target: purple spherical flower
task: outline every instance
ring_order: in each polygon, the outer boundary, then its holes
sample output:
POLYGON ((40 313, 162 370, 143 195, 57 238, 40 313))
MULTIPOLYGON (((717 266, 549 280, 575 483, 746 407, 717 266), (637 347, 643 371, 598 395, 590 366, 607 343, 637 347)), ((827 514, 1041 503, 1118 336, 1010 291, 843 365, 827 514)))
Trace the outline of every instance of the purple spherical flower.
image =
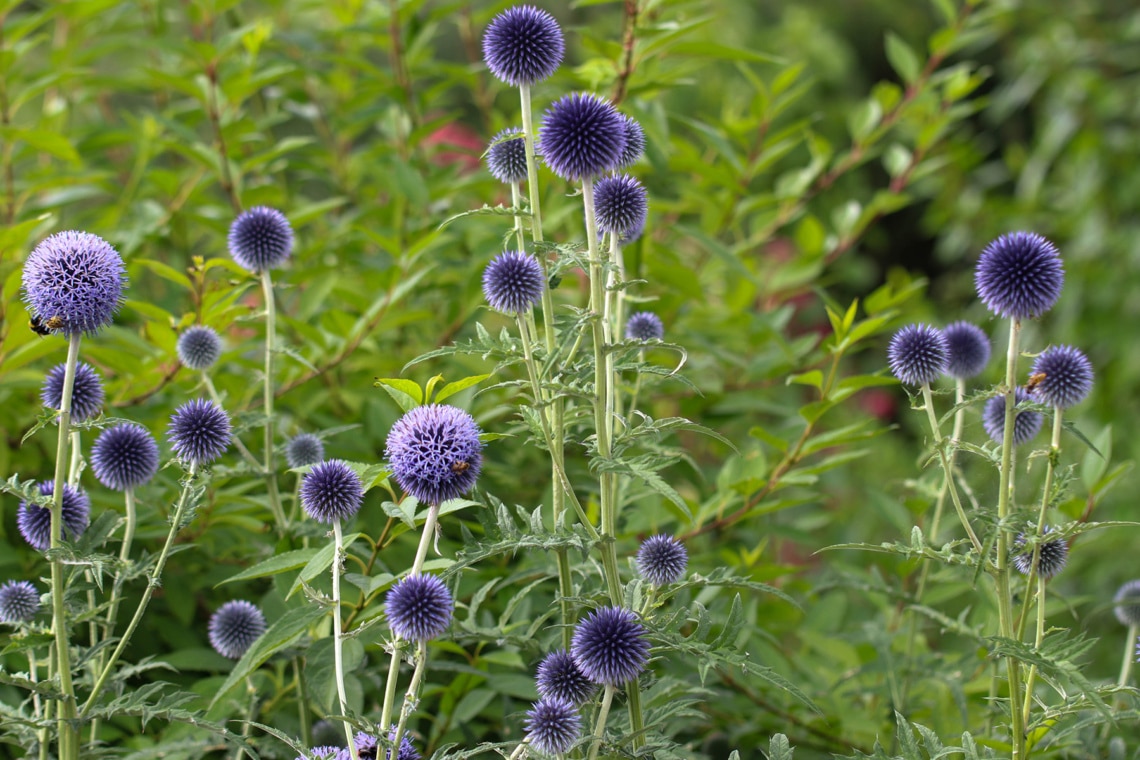
MULTIPOLYGON (((34 548, 41 551, 47 550, 51 544, 51 511, 49 507, 21 500, 17 514, 17 525, 20 532, 28 543, 34 548)), ((89 498, 84 491, 70 484, 64 484, 62 504, 62 539, 69 541, 75 541, 84 533, 89 524, 90 506, 89 498)), ((39 491, 42 496, 51 497, 54 493, 54 482, 50 480, 39 483, 39 491)))
MULTIPOLYGON (((986 402, 983 412, 983 426, 990 438, 996 443, 1003 443, 1005 415, 1005 396, 996 396, 986 402)), ((1013 444, 1020 445, 1027 442, 1037 435, 1043 424, 1042 414, 1032 410, 1015 410, 1013 444)), ((1030 394, 1018 387, 1015 394, 1015 403, 1020 404, 1031 400, 1030 394)))
POLYGON ((180 335, 177 341, 176 349, 179 359, 183 365, 192 370, 200 371, 208 369, 218 360, 222 351, 222 340, 215 330, 207 326, 201 325, 196 325, 189 328, 180 335))
POLYGON ((1126 626, 1140 626, 1140 578, 1121 585, 1114 596, 1113 602, 1114 606, 1114 614, 1121 623, 1126 626))
POLYGON ((536 689, 543 698, 561 700, 578 706, 588 700, 596 690, 596 685, 583 674, 568 651, 560 649, 552 652, 544 658, 537 668, 536 689))
POLYGON ((323 745, 307 750, 301 755, 297 756, 294 760, 351 760, 348 749, 333 745, 323 745))
POLYGON ((625 246, 633 243, 640 239, 644 233, 646 228, 646 224, 644 220, 640 225, 627 231, 619 236, 619 243, 623 246, 625 246))
POLYGON ((554 102, 545 113, 540 132, 540 152, 545 163, 554 173, 565 180, 576 181, 600 175, 617 167, 626 147, 626 136, 621 114, 607 101, 592 94, 572 93, 554 102))
POLYGON ((571 654, 582 673, 592 681, 605 685, 620 685, 636 678, 644 669, 648 661, 650 645, 645 636, 646 632, 634 613, 624 608, 611 606, 598 609, 579 622, 572 639, 571 654))
POLYGON ((486 267, 483 277, 483 292, 489 304, 496 310, 511 314, 521 314, 528 311, 541 300, 546 283, 542 265, 532 256, 526 253, 515 251, 507 251, 493 258, 486 267))
MULTIPOLYGON (((358 732, 353 739, 360 760, 377 760, 379 753, 379 741, 377 736, 363 732, 358 732)), ((420 760, 421 756, 412 743, 409 737, 405 734, 401 739, 399 750, 395 760, 420 760)), ((392 725, 388 735, 389 743, 395 739, 397 726, 392 725)), ((383 757, 388 758, 392 757, 390 749, 383 757)))
POLYGON ((388 592, 385 602, 385 608, 391 629, 400 638, 412 641, 422 641, 437 638, 446 630, 451 620, 453 604, 452 596, 443 582, 433 575, 410 575, 401 580, 388 592))
POLYGON ((943 333, 934 327, 923 324, 912 324, 902 328, 892 337, 888 349, 888 363, 893 374, 904 383, 912 385, 928 384, 945 372, 948 358, 947 343, 943 333))
POLYGON ((646 539, 641 545, 637 555, 637 566, 642 576, 656 587, 675 582, 683 575, 687 566, 688 555, 683 544, 671 536, 660 534, 646 539))
POLYGON ((338 520, 346 520, 355 515, 362 504, 364 492, 361 480, 355 471, 341 460, 330 460, 316 464, 304 477, 300 491, 301 502, 307 514, 319 522, 330 524, 338 520))
POLYGON ((652 312, 644 311, 631 314, 627 321, 625 332, 626 338, 630 340, 646 341, 655 339, 659 340, 663 338, 664 332, 664 326, 660 318, 652 312))
POLYGON ((403 490, 417 498, 422 503, 438 505, 447 500, 458 498, 473 487, 480 472, 482 460, 482 446, 479 427, 468 413, 453 406, 432 404, 414 408, 401 417, 392 427, 386 443, 386 453, 394 478, 403 490))
POLYGON ((565 48, 562 32, 556 20, 546 11, 527 5, 512 7, 495 17, 485 31, 483 42, 484 59, 492 74, 501 81, 514 86, 534 84, 551 76, 557 69, 563 57, 565 48))
POLYGON ((528 173, 525 144, 525 140, 521 129, 509 128, 502 131, 495 136, 487 152, 487 164, 491 175, 505 183, 520 182, 526 179, 528 173))
POLYGON ((975 283, 980 298, 990 311, 1001 317, 1021 319, 1039 316, 1051 308, 1059 297, 1064 278, 1063 266, 1056 247, 1041 235, 1025 232, 1016 232, 1001 236, 990 243, 982 253, 975 272, 975 283))
POLYGON ((167 437, 174 451, 181 459, 194 464, 206 464, 218 458, 228 448, 231 438, 231 428, 229 419, 225 411, 215 403, 204 399, 195 399, 179 407, 172 416, 167 432, 167 437))
POLYGON ((1076 348, 1068 346, 1049 347, 1035 359, 1031 372, 1031 378, 1034 383, 1032 394, 1035 399, 1046 405, 1064 409, 1074 406, 1085 398, 1091 390, 1093 382, 1093 371, 1092 366, 1085 354, 1076 348))
POLYGON ((11 623, 23 623, 31 621, 39 610, 40 604, 40 597, 33 584, 28 581, 9 580, 0 586, 0 622, 11 623))
MULTIPOLYGON (((104 401, 104 391, 100 377, 90 365, 82 362, 77 363, 71 401, 71 419, 75 424, 95 417, 101 412, 104 401)), ((61 363, 52 368, 46 375, 41 391, 41 399, 45 407, 57 410, 61 408, 66 365, 61 363)))
POLYGON ((622 235, 645 226, 647 216, 648 204, 646 190, 639 181, 627 175, 615 175, 601 178, 594 184, 596 221, 600 232, 622 235))
POLYGON ((527 712, 524 727, 529 743, 544 754, 559 755, 569 752, 581 734, 581 718, 575 705, 565 700, 545 698, 533 704, 531 709, 527 712))
MULTIPOLYGON (((1064 567, 1067 561, 1068 549, 1067 542, 1061 538, 1053 541, 1042 542, 1038 544, 1039 553, 1038 574, 1041 578, 1048 579, 1059 573, 1064 567)), ((1029 575, 1033 567, 1033 549, 1026 547, 1026 534, 1020 533, 1015 541, 1014 546, 1015 555, 1013 559, 1013 566, 1024 575, 1029 575)), ((1052 528, 1046 525, 1045 534, 1051 532, 1052 528)))
POLYGON ((45 325, 59 324, 58 330, 68 336, 80 333, 93 334, 111 322, 122 301, 122 292, 126 282, 125 271, 121 257, 109 243, 97 236, 86 232, 68 231, 54 234, 42 241, 29 255, 24 266, 22 280, 25 302, 34 318, 45 325))
POLYGON ((324 449, 322 440, 318 436, 308 433, 302 433, 295 436, 288 441, 285 452, 286 460, 290 468, 296 468, 318 463, 324 461, 324 449))
POLYGON ((157 444, 149 432, 141 426, 133 423, 124 423, 103 430, 92 446, 91 455, 92 470, 101 484, 113 490, 124 491, 147 483, 157 471, 159 460, 159 452, 157 444))
POLYGON ((644 131, 639 123, 630 116, 622 114, 623 129, 626 139, 626 143, 618 163, 618 168, 627 168, 635 163, 644 154, 646 143, 644 131))
POLYGON ((947 359, 946 374, 957 379, 967 379, 977 376, 985 369, 991 354, 991 346, 988 338, 983 330, 969 322, 959 321, 949 325, 942 332, 947 344, 947 359))
POLYGON ((286 217, 275 209, 258 205, 239 215, 231 225, 227 239, 231 255, 240 266, 252 272, 257 272, 278 267, 289 257, 293 246, 293 231, 286 217))
POLYGON ((211 617, 208 624, 208 636, 211 646, 221 655, 230 659, 240 659, 249 648, 267 629, 265 617, 259 608, 250 602, 243 600, 234 600, 224 603, 211 617))

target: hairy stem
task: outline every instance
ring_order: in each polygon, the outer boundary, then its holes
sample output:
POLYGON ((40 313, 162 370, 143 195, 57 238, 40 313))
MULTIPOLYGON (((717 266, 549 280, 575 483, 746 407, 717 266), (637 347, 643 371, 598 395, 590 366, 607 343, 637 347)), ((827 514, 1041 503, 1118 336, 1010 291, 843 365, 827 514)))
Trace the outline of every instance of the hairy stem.
MULTIPOLYGON (((332 567, 332 584, 334 619, 334 659, 339 708, 341 715, 347 718, 348 710, 344 678, 343 657, 343 636, 342 625, 340 579, 345 549, 340 518, 333 521, 335 552, 332 567)), ((352 724, 346 720, 342 724, 345 731, 350 757, 356 757, 356 751, 352 724)))
POLYGON ((935 446, 938 450, 943 470, 946 475, 945 482, 960 520, 974 548, 979 556, 979 562, 984 562, 983 548, 971 525, 963 507, 952 473, 953 464, 943 445, 943 438, 940 431, 937 417, 934 411, 934 405, 929 383, 923 383, 921 388, 924 400, 924 405, 931 428, 935 446))
POLYGON ((264 378, 264 412, 265 416, 264 437, 264 472, 268 491, 270 507, 277 525, 278 532, 283 535, 287 529, 287 523, 281 503, 278 490, 274 456, 274 417, 273 410, 274 396, 273 379, 274 355, 276 351, 276 309, 272 281, 269 268, 261 271, 261 280, 264 296, 266 316, 264 378))
POLYGON ((411 680, 407 689, 395 733, 392 739, 392 749, 388 756, 398 755, 408 718, 418 701, 420 687, 427 660, 427 641, 420 641, 417 646, 415 658, 415 666, 411 680))
POLYGON ((1127 685, 1130 677, 1133 663, 1136 658, 1137 639, 1140 628, 1135 623, 1129 626, 1128 632, 1124 649, 1124 655, 1120 673, 1117 684, 1118 688, 1122 688, 1127 685))
POLYGON ((615 687, 611 684, 606 684, 602 701, 597 718, 594 734, 589 753, 589 760, 596 760, 600 749, 609 712, 615 691, 615 687))

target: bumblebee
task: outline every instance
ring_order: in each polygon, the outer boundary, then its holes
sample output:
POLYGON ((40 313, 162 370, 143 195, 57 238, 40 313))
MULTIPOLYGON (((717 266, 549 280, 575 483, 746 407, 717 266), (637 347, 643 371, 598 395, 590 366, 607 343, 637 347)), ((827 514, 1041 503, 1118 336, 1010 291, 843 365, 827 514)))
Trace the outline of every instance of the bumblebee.
POLYGON ((31 316, 28 324, 31 330, 42 337, 47 336, 58 330, 62 329, 64 325, 64 321, 63 317, 57 315, 49 318, 45 321, 36 316, 31 316))
POLYGON ((459 461, 453 462, 450 466, 451 471, 456 474, 464 472, 470 467, 470 463, 466 461, 461 460, 459 461))
POLYGON ((1025 386, 1025 392, 1031 392, 1039 386, 1047 377, 1046 373, 1039 372, 1031 374, 1025 386))

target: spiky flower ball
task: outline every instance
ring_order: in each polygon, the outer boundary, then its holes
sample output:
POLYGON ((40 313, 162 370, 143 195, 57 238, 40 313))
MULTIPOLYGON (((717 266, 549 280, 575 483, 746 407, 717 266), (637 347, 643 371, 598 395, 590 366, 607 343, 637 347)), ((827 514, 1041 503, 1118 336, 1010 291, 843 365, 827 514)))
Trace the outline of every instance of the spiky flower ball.
MULTIPOLYGON (((1062 539, 1052 541, 1040 542, 1039 547, 1039 563, 1037 568, 1038 574, 1041 578, 1048 579, 1059 573, 1064 567, 1067 561, 1068 545, 1066 541, 1062 539)), ((1029 575, 1033 568, 1033 556, 1034 552, 1032 548, 1026 548, 1026 533, 1020 533, 1015 541, 1014 548, 1018 552, 1013 558, 1013 566, 1024 575, 1029 575)), ((1046 526, 1044 534, 1051 533, 1051 527, 1046 526)))
POLYGON ((526 156, 525 141, 522 130, 514 128, 508 128, 497 134, 493 139, 487 153, 487 163, 489 172, 497 179, 505 183, 520 182, 526 179, 528 173, 526 156))
POLYGON ((255 273, 278 267, 289 257, 293 246, 293 232, 290 224, 284 215, 275 209, 258 205, 240 214, 231 225, 227 239, 230 252, 235 261, 244 268, 255 273))
POLYGON ((945 372, 948 358, 948 349, 945 337, 941 331, 927 324, 911 324, 900 329, 891 339, 888 349, 888 363, 892 372, 901 382, 911 385, 922 385, 932 382, 945 372))
MULTIPOLYGON (((379 741, 377 736, 363 732, 358 732, 353 739, 360 760, 376 760, 379 756, 379 741)), ((420 760, 421 756, 412 743, 409 737, 405 734, 401 739, 400 746, 396 756, 396 760, 420 760)), ((395 738, 397 727, 393 725, 389 731, 388 738, 391 743, 395 738)), ((391 757, 390 749, 384 756, 386 759, 391 757)))
POLYGON ((625 335, 627 339, 640 341, 659 340, 664 337, 664 326, 662 321, 656 314, 646 311, 632 313, 626 322, 625 335))
POLYGON ((538 666, 536 677, 536 689, 543 698, 565 701, 577 706, 587 701, 596 690, 596 685, 583 674, 568 651, 560 649, 549 653, 538 666))
POLYGON ((362 504, 364 492, 361 480, 355 471, 344 462, 339 460, 329 460, 315 465, 303 478, 300 491, 301 502, 307 514, 312 518, 322 523, 331 524, 338 520, 347 520, 356 514, 362 504))
POLYGON ((627 115, 621 114, 626 142, 625 147, 619 160, 617 168, 627 168, 633 165, 644 154, 646 143, 644 131, 639 122, 627 115))
POLYGON ((598 609, 579 622, 572 639, 571 654, 582 673, 593 682, 605 685, 621 685, 636 678, 644 669, 648 661, 650 645, 646 637, 646 631, 632 611, 619 607, 609 606, 598 609))
POLYGON ((39 595, 32 583, 28 581, 9 580, 0 586, 0 622, 11 623, 23 623, 31 621, 38 611, 40 606, 39 595))
POLYGON ((159 451, 156 441, 146 429, 134 423, 125 423, 104 429, 93 444, 91 452, 91 463, 93 472, 101 484, 113 490, 124 491, 147 483, 156 473, 159 462, 159 451))
POLYGON ((40 243, 28 256, 22 274, 24 300, 34 318, 46 325, 59 324, 58 330, 68 337, 82 332, 89 335, 110 324, 122 301, 122 291, 126 284, 125 270, 121 257, 109 243, 94 234, 77 231, 66 231, 51 235, 40 243))
POLYGON ((1085 398, 1091 390, 1093 382, 1093 370, 1090 362, 1083 352, 1071 346, 1059 346, 1048 348, 1036 358, 1031 371, 1033 386, 1032 394, 1036 400, 1047 405, 1064 409, 1074 406, 1085 398))
POLYGON ((211 401, 203 399, 194 399, 179 407, 172 416, 167 432, 167 437, 175 453, 184 461, 196 464, 206 464, 218 458, 228 448, 231 438, 231 425, 226 412, 219 406, 211 401))
POLYGON ((187 329, 179 336, 176 346, 177 355, 182 364, 191 370, 202 371, 207 369, 217 362, 222 352, 222 340, 215 330, 207 326, 201 325, 196 325, 187 329))
MULTIPOLYGON (((1005 416, 1005 396, 998 396, 987 400, 983 412, 983 426, 990 438, 996 443, 1003 443, 1005 416)), ((1043 416, 1036 411, 1024 409, 1015 410, 1013 441, 1014 445, 1024 444, 1036 436, 1041 429, 1043 422, 1043 416)), ((1031 401, 1030 394, 1020 387, 1015 392, 1015 404, 1031 401)))
POLYGON ((627 175, 613 175, 602 178, 594 184, 596 221, 600 232, 623 235, 645 226, 648 207, 647 195, 644 186, 636 179, 627 175))
POLYGON ((539 135, 540 152, 545 163, 557 176, 570 181, 578 181, 603 174, 617 167, 626 148, 626 134, 621 114, 607 101, 592 94, 572 93, 554 102, 545 113, 539 135))
POLYGON ((528 311, 541 300, 546 283, 542 265, 532 256, 526 253, 515 251, 506 251, 492 259, 484 271, 483 278, 483 292, 490 306, 499 311, 511 314, 521 314, 528 311))
POLYGON ((391 630, 400 638, 412 641, 422 641, 437 638, 446 630, 451 620, 453 604, 452 596, 441 580, 434 575, 409 575, 396 584, 386 595, 385 608, 391 630))
MULTIPOLYGON (((71 421, 77 423, 94 418, 102 411, 105 395, 100 376, 90 365, 81 362, 77 364, 71 402, 71 421)), ((41 391, 41 399, 45 407, 57 410, 61 408, 66 366, 62 363, 52 368, 46 375, 41 391)))
MULTIPOLYGON (((32 547, 40 551, 46 551, 51 545, 51 511, 49 507, 21 500, 17 513, 17 526, 21 534, 32 547)), ((82 490, 69 484, 64 484, 62 504, 62 538, 67 541, 75 541, 84 533, 89 524, 90 504, 87 494, 82 490)), ((41 496, 50 497, 54 495, 54 481, 48 480, 38 484, 41 496)))
POLYGON ((455 407, 444 405, 432 404, 414 408, 401 417, 392 427, 386 443, 386 454, 395 480, 404 491, 414 496, 422 503, 438 505, 447 500, 457 498, 471 489, 477 480, 482 465, 482 444, 479 439, 481 432, 471 415, 455 407))
POLYGON ((325 745, 315 747, 306 751, 301 755, 297 756, 294 760, 351 760, 348 749, 333 745, 325 745))
POLYGON ((302 433, 295 436, 288 441, 285 452, 286 460, 290 468, 296 468, 321 462, 324 458, 324 449, 322 440, 318 436, 308 433, 302 433))
POLYGON ((224 603, 211 617, 208 624, 208 636, 211 646, 221 655, 230 659, 240 659, 249 648, 267 629, 265 617, 258 607, 246 600, 234 600, 224 603))
POLYGON ((671 536, 660 534, 646 539, 641 545, 637 555, 637 567, 643 577, 655 586, 662 586, 677 581, 685 572, 688 558, 686 550, 682 543, 671 536))
POLYGON ((572 703, 558 699, 545 698, 533 704, 531 709, 527 712, 524 727, 529 743, 544 754, 560 755, 569 751, 581 734, 581 718, 576 707, 572 703))
POLYGON ((1113 602, 1114 606, 1114 613, 1118 620, 1125 626, 1140 626, 1140 578, 1121 585, 1114 596, 1113 602))
POLYGON ((495 17, 485 31, 483 42, 483 55, 488 68, 497 79, 513 86, 530 85, 547 78, 556 71, 563 58, 565 47, 562 31, 553 16, 546 11, 527 5, 513 6, 495 17))
POLYGON ((326 719, 322 719, 313 723, 311 731, 313 744, 343 747, 345 740, 345 734, 341 724, 326 719))
POLYGON ((1015 232, 1001 236, 990 243, 982 253, 975 271, 975 284, 980 298, 991 312, 1001 317, 1019 319, 1037 317, 1050 309, 1059 297, 1064 279, 1064 271, 1058 251, 1050 241, 1037 233, 1015 232))
POLYGON ((984 331, 972 323, 960 321, 949 325, 941 331, 947 343, 947 359, 946 374, 957 379, 968 379, 976 376, 984 370, 990 358, 992 345, 984 331))

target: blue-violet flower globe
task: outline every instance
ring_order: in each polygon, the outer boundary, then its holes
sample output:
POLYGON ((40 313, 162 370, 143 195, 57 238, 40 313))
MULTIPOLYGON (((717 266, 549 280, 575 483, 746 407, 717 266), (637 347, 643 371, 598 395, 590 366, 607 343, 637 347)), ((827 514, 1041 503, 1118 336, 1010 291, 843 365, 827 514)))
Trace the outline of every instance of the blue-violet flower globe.
POLYGON ((627 168, 634 164, 645 153, 646 141, 644 131, 639 122, 627 115, 622 114, 623 129, 626 139, 626 144, 618 163, 618 168, 627 168))
POLYGON ((11 623, 23 623, 31 621, 39 610, 40 604, 40 596, 31 582, 11 580, 0 585, 0 622, 11 623))
POLYGON ((176 344, 176 352, 182 364, 191 370, 200 371, 206 370, 216 363, 220 356, 223 348, 222 341, 217 332, 208 326, 200 325, 195 325, 184 331, 179 337, 176 344))
MULTIPOLYGON (((82 422, 95 417, 101 412, 105 397, 101 379, 97 372, 87 363, 81 362, 77 364, 71 400, 71 421, 75 423, 82 422)), ((46 375, 41 391, 41 399, 45 407, 57 410, 61 408, 66 366, 62 363, 52 368, 46 375)))
POLYGON ((228 247, 233 258, 243 268, 256 273, 278 267, 290 256, 294 241, 292 228, 285 216, 279 210, 259 205, 242 213, 233 221, 228 234, 228 247))
MULTIPOLYGON (((1066 565, 1068 553, 1068 546, 1066 541, 1062 539, 1038 543, 1039 553, 1038 573, 1041 578, 1048 579, 1059 573, 1066 565)), ((1020 552, 1013 557, 1013 566, 1024 575, 1029 575, 1033 567, 1033 557, 1034 551, 1026 548, 1026 536, 1023 532, 1017 538, 1014 545, 1016 551, 1020 552)), ((1051 527, 1045 526, 1045 534, 1051 533, 1051 527)))
POLYGON ((92 447, 91 454, 92 470, 100 483, 113 490, 124 491, 147 483, 157 471, 159 462, 159 450, 156 441, 146 429, 136 423, 124 423, 102 430, 92 447))
POLYGON ((1037 317, 1050 309, 1059 298, 1064 278, 1063 266, 1057 249, 1050 241, 1038 234, 1026 232, 1015 232, 998 237, 986 247, 979 260, 975 272, 975 284, 980 298, 991 312, 1001 317, 1016 319, 1037 317))
POLYGON ((605 685, 621 685, 636 678, 645 668, 649 658, 650 645, 646 637, 645 629, 632 611, 619 607, 609 606, 598 609, 579 622, 572 638, 571 654, 582 673, 593 682, 605 685))
POLYGON ((545 698, 533 704, 531 709, 527 712, 524 727, 529 743, 543 753, 554 755, 562 755, 571 749, 581 734, 581 718, 576 707, 569 702, 555 698, 545 698))
POLYGON ((901 382, 911 385, 922 385, 932 382, 945 372, 948 358, 947 341, 941 331, 929 325, 923 324, 912 324, 901 328, 891 339, 888 349, 888 363, 892 372, 901 382))
POLYGON ((179 407, 172 416, 167 432, 167 437, 179 458, 193 464, 208 464, 222 455, 231 442, 231 425, 227 414, 221 407, 211 401, 203 399, 194 399, 179 407))
POLYGON ((487 163, 489 172, 497 179, 505 183, 521 182, 527 178, 528 171, 524 136, 521 130, 514 128, 509 128, 502 131, 494 137, 487 151, 487 163))
POLYGON ((347 749, 333 745, 322 745, 310 749, 295 758, 295 760, 351 760, 347 749))
MULTIPOLYGON (((1005 416, 1005 396, 999 396, 988 399, 983 410, 983 426, 990 438, 996 443, 1003 443, 1005 416)), ((1013 441, 1014 445, 1024 444, 1036 436, 1042 428, 1043 416, 1036 411, 1025 409, 1015 410, 1013 441)), ((1015 404, 1031 401, 1031 395, 1019 386, 1015 393, 1015 404)))
POLYGON ((55 320, 62 323, 59 329, 66 336, 82 333, 90 335, 110 324, 122 301, 122 292, 126 284, 125 270, 121 257, 109 243, 94 234, 77 231, 66 231, 51 235, 40 243, 27 257, 22 274, 24 300, 33 317, 44 323, 55 320))
POLYGON ((405 492, 414 496, 422 503, 438 505, 447 500, 457 498, 471 489, 477 480, 482 465, 482 444, 479 438, 481 431, 469 413, 452 406, 433 404, 414 408, 405 414, 393 425, 386 443, 386 454, 395 480, 405 492))
POLYGON ((637 555, 637 567, 642 576, 654 586, 662 586, 676 581, 682 577, 687 566, 688 556, 683 544, 671 536, 660 534, 646 539, 641 545, 637 555))
POLYGON ((601 175, 617 167, 626 147, 626 136, 621 114, 607 101, 592 94, 572 93, 554 102, 545 113, 539 135, 540 152, 545 163, 560 178, 570 181, 577 181, 601 175))
POLYGON ((662 321, 656 314, 646 311, 632 313, 626 322, 625 334, 627 339, 640 341, 659 340, 664 337, 664 326, 662 321))
POLYGON ((1113 602, 1114 606, 1114 613, 1119 622, 1126 626, 1140 626, 1140 578, 1122 584, 1114 596, 1113 602))
POLYGON ((1093 370, 1090 362, 1083 352, 1071 346, 1059 346, 1048 348, 1036 358, 1031 370, 1031 378, 1033 382, 1032 396, 1043 404, 1064 409, 1074 406, 1086 398, 1093 386, 1093 370))
POLYGON ((547 78, 556 71, 563 58, 565 47, 562 31, 553 16, 545 11, 526 4, 509 8, 495 17, 485 31, 483 42, 483 55, 488 68, 497 79, 513 86, 530 85, 547 78))
MULTIPOLYGON (((32 547, 40 551, 46 551, 51 545, 51 511, 49 507, 21 500, 17 513, 17 526, 21 534, 32 547)), ((87 494, 75 486, 65 483, 62 501, 62 526, 61 537, 68 541, 75 541, 84 533, 89 524, 90 504, 87 494)), ((41 496, 50 497, 54 495, 54 481, 48 480, 38 484, 41 496)))
POLYGON ((316 435, 308 433, 301 433, 288 440, 285 452, 286 460, 290 468, 296 468, 318 463, 324 460, 324 448, 322 440, 316 435))
POLYGON ((312 518, 322 523, 331 524, 339 520, 346 520, 355 515, 361 506, 364 494, 363 486, 360 478, 355 471, 344 462, 339 460, 329 460, 315 465, 303 478, 300 491, 301 502, 307 514, 312 518))
POLYGON ((947 357, 946 374, 956 379, 968 379, 979 375, 985 368, 991 356, 991 344, 984 331, 972 323, 960 321, 951 324, 942 330, 947 346, 947 357))
POLYGON ((647 193, 643 185, 633 177, 626 175, 611 175, 598 180, 594 185, 596 222, 600 232, 616 234, 620 236, 644 227, 646 222, 648 207, 647 193))
POLYGON ((240 659, 249 648, 267 629, 265 617, 259 608, 250 602, 243 600, 234 600, 224 603, 211 617, 208 624, 208 636, 211 646, 221 655, 230 659, 240 659))
MULTIPOLYGON (((379 756, 379 742, 377 736, 363 732, 358 732, 354 738, 354 742, 360 760, 376 760, 379 756)), ((400 746, 396 756, 396 760, 421 760, 421 755, 415 748, 406 733, 401 739, 400 746)), ((394 724, 389 731, 388 738, 391 743, 395 738, 397 728, 394 724)), ((384 757, 387 759, 391 757, 390 749, 384 757)))
POLYGON ((446 630, 451 620, 453 604, 452 596, 444 583, 434 575, 410 575, 400 581, 388 592, 385 602, 385 608, 391 630, 399 637, 411 641, 423 641, 437 638, 446 630))
POLYGON ((493 258, 484 270, 483 279, 483 292, 490 306, 499 311, 511 314, 521 314, 528 311, 541 300, 545 285, 545 277, 541 264, 532 256, 526 253, 515 251, 507 251, 493 258))
POLYGON ((539 694, 544 698, 561 700, 576 705, 580 705, 587 701, 597 689, 597 685, 586 677, 578 667, 568 650, 559 649, 548 654, 539 664, 536 675, 536 687, 539 694))

